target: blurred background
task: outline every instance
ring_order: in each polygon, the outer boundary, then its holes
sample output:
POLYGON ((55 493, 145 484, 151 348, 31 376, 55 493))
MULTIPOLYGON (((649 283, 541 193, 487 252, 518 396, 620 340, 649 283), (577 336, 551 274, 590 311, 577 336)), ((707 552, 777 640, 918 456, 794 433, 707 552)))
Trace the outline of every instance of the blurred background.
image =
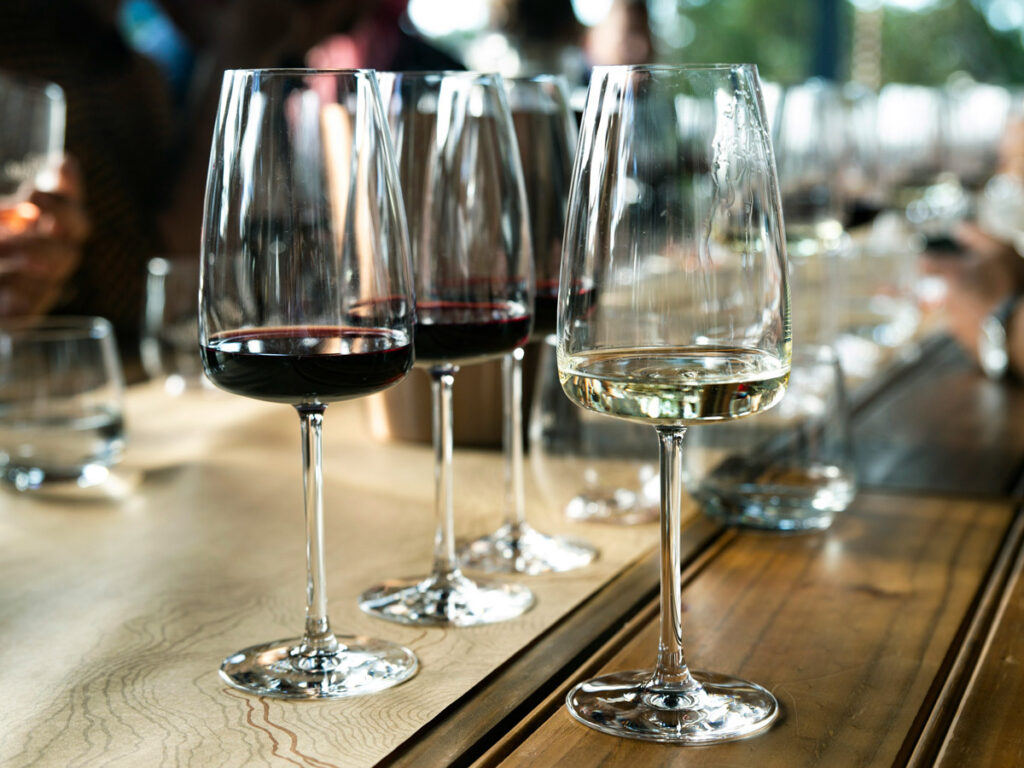
MULTIPOLYGON (((814 76, 858 82, 875 89, 888 81, 935 85, 965 78, 1007 84, 1024 82, 1024 3, 1017 0, 574 0, 403 0, 402 25, 429 40, 472 68, 496 69, 507 75, 559 70, 577 81, 591 64, 613 63, 615 59, 668 62, 755 62, 763 78, 788 84, 814 76)), ((186 83, 192 58, 190 48, 162 5, 152 0, 127 0, 120 8, 120 22, 135 47, 160 61, 179 85, 186 83)))

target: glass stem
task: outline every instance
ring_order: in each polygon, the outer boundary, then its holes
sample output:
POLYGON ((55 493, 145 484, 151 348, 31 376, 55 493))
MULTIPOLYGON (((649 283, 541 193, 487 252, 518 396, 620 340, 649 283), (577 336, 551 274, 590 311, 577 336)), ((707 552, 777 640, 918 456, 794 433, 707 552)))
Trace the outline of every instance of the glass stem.
POLYGON ((322 470, 322 420, 326 405, 304 405, 298 407, 301 427, 306 531, 307 577, 307 601, 305 631, 302 650, 305 655, 319 655, 338 651, 339 644, 329 625, 327 606, 323 537, 322 470))
POLYGON ((503 393, 503 451, 505 462, 505 525, 513 537, 517 537, 526 522, 525 517, 523 461, 524 452, 522 418, 522 362, 524 358, 524 350, 520 346, 502 359, 503 393))
POLYGON ((661 519, 660 634, 657 664, 649 686, 660 688, 668 687, 683 692, 699 688, 700 684, 692 677, 685 660, 682 639, 681 560, 681 520, 683 495, 682 480, 682 447, 686 426, 665 426, 657 428, 660 446, 661 498, 661 519))
POLYGON ((433 400, 432 419, 433 441, 435 449, 435 504, 436 526, 433 569, 431 576, 433 580, 446 580, 460 575, 455 552, 453 496, 453 400, 452 395, 456 367, 430 369, 433 400))

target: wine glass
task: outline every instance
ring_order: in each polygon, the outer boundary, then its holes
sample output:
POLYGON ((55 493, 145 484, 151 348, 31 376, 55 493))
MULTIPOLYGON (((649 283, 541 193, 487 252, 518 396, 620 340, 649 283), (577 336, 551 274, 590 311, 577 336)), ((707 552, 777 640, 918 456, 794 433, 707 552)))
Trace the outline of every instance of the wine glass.
POLYGON ((417 312, 415 339, 416 364, 428 370, 432 385, 437 524, 430 576, 387 581, 362 593, 359 603, 365 612, 406 624, 464 626, 496 622, 516 617, 533 605, 532 591, 520 585, 466 577, 459 566, 455 553, 452 463, 452 386, 461 365, 495 359, 523 346, 529 338, 533 297, 533 271, 522 173, 501 76, 471 73, 382 73, 381 84, 397 155, 412 242, 417 312))
POLYGON ((785 219, 791 286, 799 302, 796 335, 799 339, 824 344, 834 343, 840 331, 841 278, 844 262, 849 258, 851 245, 843 226, 843 204, 839 185, 842 156, 844 150, 842 101, 837 87, 821 80, 810 80, 781 89, 773 120, 772 139, 776 159, 780 193, 785 219))
POLYGON ((165 392, 178 396, 188 390, 210 386, 202 371, 202 364, 196 349, 199 270, 199 254, 169 254, 165 256, 153 256, 147 263, 146 283, 141 326, 140 357, 143 368, 151 379, 163 381, 165 392))
POLYGON ((718 673, 689 671, 683 655, 681 619, 681 450, 686 427, 752 415, 775 404, 784 395, 790 368, 791 336, 786 254, 776 172, 754 65, 598 67, 591 77, 570 195, 560 285, 558 323, 558 368, 564 391, 576 404, 603 414, 655 426, 660 444, 661 500, 661 632, 656 668, 608 674, 579 684, 566 696, 569 712, 584 724, 613 735, 681 744, 703 744, 745 737, 768 727, 779 712, 775 698, 759 685, 718 673), (593 287, 592 293, 575 290, 576 285, 593 287))
POLYGON ((33 189, 49 190, 56 183, 58 167, 63 156, 66 115, 66 105, 63 91, 56 83, 0 72, 0 234, 18 234, 34 226, 39 218, 39 209, 28 200, 33 189))
POLYGON ((417 671, 417 658, 405 647, 368 637, 336 637, 328 622, 323 539, 321 428, 326 404, 380 391, 400 381, 412 366, 414 310, 408 236, 394 160, 375 76, 371 71, 280 70, 228 70, 223 81, 208 178, 201 255, 199 334, 205 372, 216 385, 235 394, 294 406, 300 416, 306 526, 307 604, 304 636, 250 647, 225 659, 220 674, 227 683, 251 693, 284 698, 326 699, 376 691, 407 679, 417 671))
MULTIPOLYGON (((568 107, 564 77, 545 75, 530 78, 512 78, 505 81, 526 189, 535 271, 533 337, 542 342, 555 331, 558 273, 572 159, 578 132, 568 107)), ((464 566, 491 572, 516 572, 532 574, 573 570, 589 564, 598 551, 584 541, 544 534, 526 522, 523 470, 522 377, 523 347, 518 347, 502 359, 503 395, 503 443, 505 466, 505 494, 506 520, 498 530, 467 545, 460 554, 464 566)))

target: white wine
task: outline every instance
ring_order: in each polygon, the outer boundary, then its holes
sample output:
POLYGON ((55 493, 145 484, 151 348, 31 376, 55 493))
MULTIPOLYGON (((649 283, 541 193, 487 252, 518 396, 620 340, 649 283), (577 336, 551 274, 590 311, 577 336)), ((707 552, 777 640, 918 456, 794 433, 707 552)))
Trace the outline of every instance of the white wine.
POLYGON ((603 349, 569 356, 565 365, 559 364, 559 374, 564 392, 577 404, 600 413, 655 425, 681 425, 738 418, 764 410, 775 404, 784 394, 789 376, 789 365, 778 357, 758 349, 729 346, 700 345, 679 347, 603 349))

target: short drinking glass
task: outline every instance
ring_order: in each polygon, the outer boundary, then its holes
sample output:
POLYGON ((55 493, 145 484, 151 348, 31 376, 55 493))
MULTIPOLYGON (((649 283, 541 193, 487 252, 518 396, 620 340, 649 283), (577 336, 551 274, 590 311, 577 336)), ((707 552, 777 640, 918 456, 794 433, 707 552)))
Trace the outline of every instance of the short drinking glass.
POLYGON ((0 469, 5 485, 19 491, 63 492, 100 486, 107 481, 112 467, 120 460, 125 443, 122 409, 123 375, 111 324, 99 317, 54 317, 31 321, 10 321, 0 326, 0 469))
POLYGON ((782 531, 822 530, 831 526, 836 514, 845 510, 855 496, 856 478, 849 408, 844 387, 844 377, 835 351, 830 346, 798 345, 794 348, 789 388, 779 405, 759 418, 720 425, 696 427, 691 434, 685 462, 686 486, 708 515, 729 524, 782 531))

